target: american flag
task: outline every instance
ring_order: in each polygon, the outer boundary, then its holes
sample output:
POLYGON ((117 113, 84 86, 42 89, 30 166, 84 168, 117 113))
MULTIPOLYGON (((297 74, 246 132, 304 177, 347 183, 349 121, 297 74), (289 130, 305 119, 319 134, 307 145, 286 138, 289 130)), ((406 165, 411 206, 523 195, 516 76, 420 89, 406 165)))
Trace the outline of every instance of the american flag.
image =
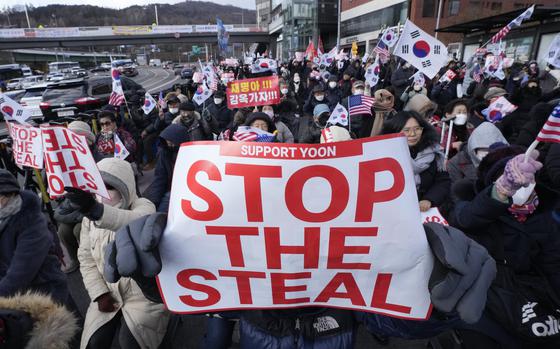
POLYGON ((119 106, 125 102, 125 98, 120 77, 120 73, 118 69, 113 68, 111 69, 112 83, 112 92, 109 98, 109 104, 115 106, 119 106))
POLYGON ((348 97, 348 105, 349 115, 367 114, 371 116, 372 114, 371 109, 375 102, 375 100, 373 97, 362 95, 353 95, 348 97))
POLYGON ((390 57, 390 53, 388 49, 388 46, 381 40, 380 39, 374 49, 374 51, 379 57, 382 62, 382 63, 386 63, 389 59, 390 57))
POLYGON ((523 20, 530 19, 533 13, 535 6, 536 5, 533 5, 509 23, 496 34, 491 38, 491 43, 494 44, 498 42, 504 38, 514 26, 519 26, 522 24, 523 20))
POLYGON ((560 104, 558 104, 553 110, 551 114, 541 130, 537 136, 536 140, 540 142, 549 142, 560 143, 560 104))
POLYGON ((258 128, 247 126, 240 126, 237 130, 232 137, 234 141, 257 142, 272 142, 276 139, 276 135, 262 130, 258 128))

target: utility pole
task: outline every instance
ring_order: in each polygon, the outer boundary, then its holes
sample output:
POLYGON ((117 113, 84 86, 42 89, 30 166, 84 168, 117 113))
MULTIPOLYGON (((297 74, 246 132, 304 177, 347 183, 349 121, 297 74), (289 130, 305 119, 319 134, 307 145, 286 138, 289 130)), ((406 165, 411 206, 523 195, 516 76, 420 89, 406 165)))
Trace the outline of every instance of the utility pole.
POLYGON ((336 40, 337 50, 338 50, 340 46, 341 27, 341 0, 338 0, 337 10, 337 42, 336 40))
POLYGON ((441 14, 444 0, 439 0, 438 3, 438 9, 436 21, 435 33, 435 37, 437 40, 438 34, 437 30, 439 29, 441 14))
POLYGON ((158 4, 154 5, 155 11, 155 15, 156 25, 159 26, 158 14, 158 10, 157 5, 158 4))
POLYGON ((27 22, 28 28, 31 28, 30 21, 28 13, 27 5, 24 5, 26 18, 27 22))

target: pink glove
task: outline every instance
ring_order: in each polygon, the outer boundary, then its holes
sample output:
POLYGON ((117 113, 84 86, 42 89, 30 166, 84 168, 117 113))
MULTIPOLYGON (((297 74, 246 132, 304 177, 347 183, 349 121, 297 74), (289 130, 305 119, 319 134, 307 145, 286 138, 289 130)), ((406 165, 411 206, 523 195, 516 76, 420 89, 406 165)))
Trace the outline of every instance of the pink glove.
POLYGON ((504 172, 497 180, 495 183, 496 189, 499 193, 508 197, 512 197, 519 188, 527 186, 535 181, 535 173, 542 168, 543 164, 536 160, 539 154, 537 151, 533 151, 530 155, 526 163, 524 159, 525 154, 520 154, 508 161, 505 167, 504 172))

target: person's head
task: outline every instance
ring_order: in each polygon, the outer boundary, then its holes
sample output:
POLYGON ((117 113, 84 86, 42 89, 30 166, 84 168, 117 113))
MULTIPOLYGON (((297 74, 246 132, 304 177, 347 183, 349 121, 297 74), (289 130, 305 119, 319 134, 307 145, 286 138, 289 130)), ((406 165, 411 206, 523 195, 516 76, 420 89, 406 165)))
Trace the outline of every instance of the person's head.
POLYGON ((0 169, 0 209, 4 208, 14 196, 20 192, 20 188, 16 178, 8 171, 4 169, 0 169))
POLYGON ((294 73, 293 77, 293 81, 296 85, 300 83, 301 82, 301 78, 299 73, 294 73))
POLYGON ((188 141, 188 129, 184 126, 180 124, 176 124, 172 123, 163 130, 160 135, 160 146, 169 151, 173 153, 177 153, 180 145, 181 144, 188 141))
POLYGON ((504 137, 501 132, 493 123, 487 122, 483 122, 473 130, 467 142, 467 152, 470 160, 476 169, 484 157, 488 154, 491 145, 498 143, 508 144, 507 140, 504 137))
POLYGON ((272 120, 266 113, 262 112, 254 112, 248 115, 245 125, 248 126, 261 129, 262 130, 273 134, 276 130, 275 126, 272 120))
POLYGON ((103 159, 97 163, 101 177, 107 189, 110 198, 98 198, 103 204, 123 209, 129 209, 132 204, 137 200, 136 187, 134 172, 129 162, 116 158, 111 157, 103 159))
POLYGON ((345 141, 353 139, 347 129, 339 126, 331 126, 327 127, 321 132, 320 143, 328 143, 345 141))
POLYGON ((335 74, 331 74, 328 80, 328 86, 330 89, 334 89, 337 88, 338 84, 338 80, 335 74))
POLYGON ((430 100, 426 95, 422 94, 416 94, 408 101, 404 108, 404 111, 413 111, 421 115, 424 119, 429 120, 433 116, 437 109, 437 104, 430 100))
POLYGON ((383 127, 382 134, 398 133, 402 133, 406 136, 409 147, 414 147, 420 151, 433 144, 437 144, 439 140, 436 130, 421 116, 417 113, 412 111, 403 111, 398 113, 391 118, 385 121, 383 127))
POLYGON ((216 105, 220 105, 223 103, 225 96, 225 94, 223 90, 219 90, 214 93, 213 100, 216 105))
POLYGON ((411 68, 411 64, 410 63, 405 61, 402 65, 402 69, 407 70, 411 68))
POLYGON ((262 112, 266 114, 272 119, 274 119, 275 112, 273 106, 271 105, 266 105, 262 107, 262 112))
POLYGON ((314 107, 313 114, 313 118, 315 123, 320 127, 325 127, 326 124, 330 116, 330 110, 327 104, 318 104, 314 107))
POLYGON ((318 102, 322 102, 324 100, 325 94, 325 93, 322 86, 319 84, 317 84, 313 89, 313 93, 314 97, 318 102))
POLYGON ((279 84, 279 88, 282 95, 284 96, 288 94, 289 90, 289 89, 288 85, 286 81, 281 81, 279 84))
POLYGON ((540 87, 538 78, 534 77, 533 77, 529 79, 523 92, 528 94, 532 96, 540 96, 542 92, 540 87))
POLYGON ((193 120, 195 111, 195 105, 191 102, 185 102, 180 104, 179 111, 181 118, 181 120, 187 122, 193 120))
POLYGON ((460 99, 455 99, 450 102, 445 106, 444 111, 446 118, 454 118, 455 125, 462 125, 466 124, 467 119, 468 115, 468 108, 466 100, 460 99))
POLYGON ((99 123, 99 124, 101 128, 101 132, 107 134, 112 134, 117 128, 117 126, 115 114, 109 111, 103 111, 98 115, 99 123))
POLYGON ((528 65, 528 71, 530 75, 535 76, 533 75, 538 75, 539 71, 538 65, 536 61, 532 60, 534 61, 530 61, 528 65))
POLYGON ((363 95, 365 91, 365 86, 364 82, 360 80, 356 80, 352 85, 352 86, 351 90, 353 95, 363 95))
POLYGON ((180 100, 176 97, 174 96, 170 98, 169 99, 167 102, 168 109, 171 114, 177 114, 179 111, 180 100))
POLYGON ((74 121, 68 124, 68 129, 69 129, 76 133, 80 135, 85 136, 87 141, 90 146, 95 142, 95 136, 92 132, 90 127, 86 122, 80 121, 74 121))
POLYGON ((506 90, 500 87, 490 87, 484 96, 484 99, 490 104, 492 103, 501 97, 507 97, 507 95, 508 95, 506 90))

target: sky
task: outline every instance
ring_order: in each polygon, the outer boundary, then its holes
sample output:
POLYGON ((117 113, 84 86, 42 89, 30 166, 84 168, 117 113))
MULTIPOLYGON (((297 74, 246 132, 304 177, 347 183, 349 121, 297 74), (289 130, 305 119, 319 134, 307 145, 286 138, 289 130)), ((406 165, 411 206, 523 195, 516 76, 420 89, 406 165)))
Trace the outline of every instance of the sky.
MULTIPOLYGON (((144 5, 156 3, 165 3, 172 4, 182 2, 178 0, 159 0, 155 1, 145 0, 117 0, 119 1, 111 0, 35 0, 31 1, 13 0, 1 0, 1 7, 22 5, 26 3, 31 4, 36 7, 52 4, 81 5, 87 4, 91 5, 95 5, 103 7, 122 8, 134 5, 144 5)), ((237 0, 233 2, 230 0, 206 0, 208 1, 224 5, 232 5, 249 9, 255 9, 255 0, 237 0)))

